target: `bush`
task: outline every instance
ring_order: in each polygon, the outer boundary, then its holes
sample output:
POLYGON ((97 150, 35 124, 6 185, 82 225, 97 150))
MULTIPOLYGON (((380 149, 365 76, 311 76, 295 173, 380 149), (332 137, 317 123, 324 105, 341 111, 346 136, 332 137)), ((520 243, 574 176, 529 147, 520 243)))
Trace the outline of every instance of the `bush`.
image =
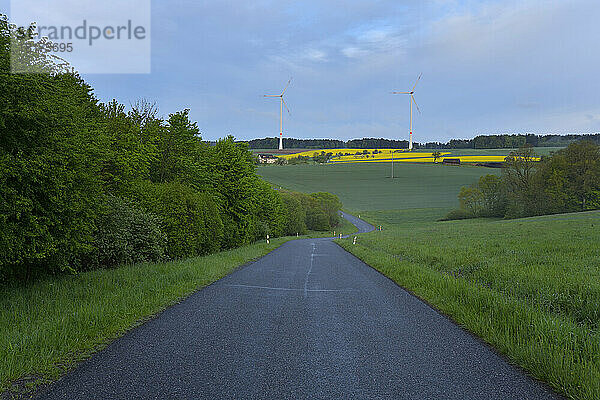
POLYGON ((298 193, 284 191, 280 191, 279 194, 282 202, 284 213, 284 227, 283 234, 288 235, 304 234, 307 232, 306 219, 306 210, 303 206, 299 198, 298 193))
POLYGON ((304 234, 307 230, 326 231, 339 224, 339 216, 338 212, 341 208, 342 204, 337 196, 324 192, 314 193, 310 195, 298 192, 280 191, 279 194, 281 198, 285 215, 283 233, 289 235, 294 235, 297 233, 304 234))
POLYGON ((479 178, 478 189, 480 190, 482 197, 482 209, 480 213, 481 216, 492 217, 502 217, 505 215, 507 199, 505 186, 500 177, 488 174, 479 178))
POLYGON ((454 209, 449 212, 445 217, 440 220, 444 221, 457 220, 465 219, 474 218, 474 215, 468 212, 467 210, 463 209, 454 209))
POLYGON ((256 219, 254 223, 255 227, 255 233, 254 235, 256 240, 265 238, 267 234, 274 238, 284 234, 285 218, 285 214, 284 205, 282 201, 282 197, 266 181, 258 181, 257 186, 257 202, 256 219))
POLYGON ((329 222, 329 218, 326 212, 322 208, 312 206, 307 213, 307 219, 306 223, 308 228, 315 231, 327 231, 331 229, 331 226, 329 222))
POLYGON ((473 187, 462 187, 458 196, 461 210, 465 210, 466 213, 475 217, 480 215, 482 211, 483 207, 483 195, 477 186, 473 187))
POLYGON ((162 232, 160 226, 160 219, 156 216, 134 206, 131 202, 115 196, 106 196, 103 210, 97 222, 97 230, 94 236, 94 250, 90 258, 88 266, 93 268, 117 266, 123 264, 128 264, 159 261, 165 257, 166 236, 162 232))
MULTIPOLYGON (((75 74, 59 73, 48 64, 48 73, 22 75, 10 73, 10 35, 15 28, 10 27, 6 18, 0 14, 0 280, 31 278, 36 274, 78 269, 82 255, 90 250, 95 218, 98 212, 101 189, 97 159, 101 158, 102 148, 94 118, 94 99, 89 87, 75 74)), ((38 59, 42 64, 48 61, 45 51, 25 58, 38 59)))
MULTIPOLYGON (((329 227, 333 227, 338 225, 340 221, 340 216, 338 212, 342 207, 342 203, 336 195, 330 193, 324 192, 320 192, 309 195, 318 202, 319 207, 325 212, 328 218, 328 223, 329 227)), ((328 228, 323 230, 330 229, 328 228)))
POLYGON ((180 258, 208 254, 219 250, 222 244, 224 227, 217 205, 210 194, 198 192, 184 184, 176 183, 162 183, 156 184, 144 182, 137 185, 135 196, 145 210, 156 214, 162 221, 161 227, 167 238, 167 255, 173 258, 180 258))

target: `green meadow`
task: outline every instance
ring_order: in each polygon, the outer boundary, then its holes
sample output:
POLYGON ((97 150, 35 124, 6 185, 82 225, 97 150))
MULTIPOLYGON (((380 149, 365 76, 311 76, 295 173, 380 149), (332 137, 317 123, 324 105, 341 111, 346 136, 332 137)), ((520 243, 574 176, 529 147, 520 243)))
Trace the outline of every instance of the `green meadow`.
POLYGON ((346 209, 354 211, 440 207, 449 208, 458 206, 457 194, 461 187, 476 182, 481 175, 501 173, 499 169, 470 166, 446 166, 439 164, 404 163, 394 163, 394 179, 391 179, 391 163, 347 164, 310 164, 278 166, 274 165, 262 166, 257 169, 259 174, 277 187, 309 193, 312 192, 325 191, 338 195, 346 209))

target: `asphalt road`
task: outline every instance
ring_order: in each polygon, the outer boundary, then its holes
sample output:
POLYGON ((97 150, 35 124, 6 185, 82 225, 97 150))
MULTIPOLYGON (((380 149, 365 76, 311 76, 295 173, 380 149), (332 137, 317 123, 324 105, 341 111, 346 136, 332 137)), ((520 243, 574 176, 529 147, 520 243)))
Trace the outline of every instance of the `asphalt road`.
MULTIPOLYGON (((510 365, 486 346, 420 301, 328 239, 307 239, 288 242, 270 254, 205 288, 109 345, 40 395, 39 399, 412 399, 520 399, 559 399, 554 394, 510 365)), ((349 215, 345 215, 362 231, 372 230, 370 225, 349 215)))

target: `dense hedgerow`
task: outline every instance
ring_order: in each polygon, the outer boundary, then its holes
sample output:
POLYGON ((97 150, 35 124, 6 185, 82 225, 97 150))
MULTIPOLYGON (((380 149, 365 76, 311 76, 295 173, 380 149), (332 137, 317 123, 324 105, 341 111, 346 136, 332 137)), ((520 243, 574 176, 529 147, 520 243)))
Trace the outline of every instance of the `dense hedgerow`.
POLYGON ((302 234, 309 230, 322 231, 326 231, 331 229, 339 224, 339 215, 338 211, 343 207, 338 197, 332 194, 322 192, 310 194, 311 195, 297 192, 281 191, 280 195, 284 203, 286 212, 285 219, 285 229, 284 233, 291 235, 298 233, 302 234))
POLYGON ((94 235, 93 244, 94 249, 88 261, 87 266, 92 268, 117 266, 123 264, 132 264, 144 262, 156 262, 165 258, 166 238, 161 228, 161 219, 157 216, 143 210, 127 200, 109 194, 105 199, 103 209, 98 218, 98 229, 94 235))
POLYGON ((31 278, 44 274, 112 266, 120 264, 201 255, 254 242, 266 236, 303 233, 308 229, 326 230, 337 223, 337 211, 341 206, 337 198, 319 194, 315 196, 277 192, 257 175, 253 157, 246 144, 236 143, 232 136, 219 140, 214 147, 203 141, 196 123, 189 119, 189 109, 174 113, 165 118, 159 117, 155 104, 139 100, 128 110, 116 101, 100 103, 80 76, 63 65, 56 64, 36 42, 31 31, 19 31, 0 14, 0 282, 31 278), (10 74, 10 35, 18 35, 27 45, 19 47, 21 61, 35 66, 36 74, 10 74))
POLYGON ((102 190, 98 160, 102 151, 100 138, 94 134, 97 108, 89 86, 76 74, 55 74, 51 65, 47 65, 47 73, 33 74, 10 74, 9 46, 10 28, 7 20, 0 15, 0 279, 33 276, 41 270, 48 272, 79 268, 81 256, 89 251, 97 214, 100 207, 102 190))
POLYGON ((288 235, 303 234, 307 233, 307 226, 306 219, 307 217, 306 210, 303 206, 298 193, 283 191, 280 192, 280 197, 284 206, 284 234, 288 235))
POLYGON ((138 203, 148 211, 156 214, 161 219, 161 227, 167 238, 167 255, 172 258, 179 258, 212 253, 220 249, 223 236, 223 226, 217 206, 211 195, 199 192, 183 184, 174 182, 170 183, 155 183, 145 182, 138 184, 138 203))

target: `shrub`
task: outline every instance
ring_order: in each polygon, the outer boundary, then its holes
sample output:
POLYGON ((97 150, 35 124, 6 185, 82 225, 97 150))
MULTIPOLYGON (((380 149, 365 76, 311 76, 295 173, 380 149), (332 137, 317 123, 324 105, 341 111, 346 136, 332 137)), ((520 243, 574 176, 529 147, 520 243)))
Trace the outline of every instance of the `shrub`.
POLYGON ((306 210, 303 206, 297 193, 284 191, 280 191, 279 194, 282 202, 284 214, 283 230, 283 234, 288 235, 305 234, 307 230, 306 221, 306 210))
POLYGON ((258 181, 257 186, 257 205, 255 227, 255 239, 263 239, 267 234, 273 237, 277 237, 284 234, 285 216, 284 204, 280 195, 266 181, 258 181))
POLYGON ((98 130, 94 123, 94 99, 89 86, 78 76, 53 69, 46 52, 35 53, 35 47, 25 47, 32 53, 23 59, 36 59, 49 68, 46 74, 10 74, 9 44, 11 31, 15 29, 8 24, 6 17, 0 16, 0 281, 16 278, 33 278, 35 274, 77 269, 81 255, 89 251, 101 190, 97 160, 102 154, 98 130))
POLYGON ((326 211, 324 210, 319 201, 310 195, 299 193, 301 203, 305 210, 306 214, 306 225, 309 230, 320 231, 325 231, 330 230, 331 226, 329 222, 329 218, 326 211))
POLYGON ((441 219, 442 221, 457 220, 472 218, 474 217, 474 216, 464 209, 454 209, 449 212, 445 217, 441 219))
POLYGON ((159 261, 165 257, 166 236, 162 232, 160 226, 161 222, 158 217, 135 206, 131 202, 115 196, 106 196, 103 211, 97 221, 97 230, 94 236, 94 250, 90 258, 88 267, 111 267, 126 264, 159 261))
POLYGON ((315 231, 326 231, 331 229, 331 226, 329 222, 329 218, 326 212, 322 208, 312 206, 307 213, 307 219, 306 223, 308 228, 315 231))
POLYGON ((161 227, 167 238, 167 254, 173 258, 178 258, 208 254, 219 250, 222 245, 224 225, 219 213, 217 205, 210 194, 196 191, 190 187, 179 183, 162 183, 156 184, 144 182, 137 185, 134 195, 145 209, 159 216, 162 222, 161 227))
POLYGON ((478 187, 462 187, 458 196, 461 209, 466 211, 469 214, 473 216, 480 216, 483 208, 483 195, 478 187))
MULTIPOLYGON (((338 212, 342 207, 342 203, 336 195, 330 193, 324 192, 320 192, 309 195, 318 202, 319 207, 325 212, 328 218, 328 223, 329 227, 333 227, 339 225, 340 217, 338 212)), ((328 228, 323 230, 330 229, 328 228)))
POLYGON ((484 176, 480 177, 478 184, 478 189, 480 190, 482 197, 482 205, 481 216, 492 217, 503 217, 505 214, 507 200, 505 186, 500 177, 489 174, 484 176))
POLYGON ((285 214, 284 233, 289 235, 293 235, 297 233, 305 233, 307 229, 318 231, 326 231, 339 224, 339 216, 338 212, 341 208, 342 204, 337 196, 324 192, 314 193, 310 195, 298 192, 281 191, 279 193, 282 200, 285 214))

